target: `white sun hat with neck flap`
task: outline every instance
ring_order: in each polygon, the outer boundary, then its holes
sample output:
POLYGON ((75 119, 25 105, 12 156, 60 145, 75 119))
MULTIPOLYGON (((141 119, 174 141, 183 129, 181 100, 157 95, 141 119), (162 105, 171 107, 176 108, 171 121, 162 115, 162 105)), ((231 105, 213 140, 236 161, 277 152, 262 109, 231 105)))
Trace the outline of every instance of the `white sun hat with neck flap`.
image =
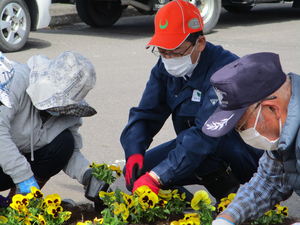
POLYGON ((84 99, 89 91, 94 87, 96 80, 96 75, 94 67, 90 61, 79 53, 68 51, 61 54, 54 59, 50 59, 45 56, 37 55, 30 58, 27 63, 31 71, 29 81, 29 85, 26 91, 30 97, 33 104, 38 110, 50 110, 64 115, 77 116, 90 116, 96 114, 96 111, 86 103, 84 99))
POLYGON ((9 98, 9 86, 13 77, 15 73, 14 69, 12 65, 12 62, 9 60, 0 52, 0 102, 4 105, 10 108, 12 107, 11 102, 9 98))

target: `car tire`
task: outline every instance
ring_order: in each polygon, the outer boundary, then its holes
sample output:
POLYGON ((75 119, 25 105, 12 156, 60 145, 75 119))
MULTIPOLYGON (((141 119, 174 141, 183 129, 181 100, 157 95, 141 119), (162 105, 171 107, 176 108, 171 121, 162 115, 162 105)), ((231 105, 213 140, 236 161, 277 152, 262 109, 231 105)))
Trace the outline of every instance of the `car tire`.
POLYGON ((219 19, 221 11, 222 5, 222 1, 220 0, 190 0, 190 2, 197 6, 199 9, 201 13, 202 19, 203 17, 204 27, 204 33, 207 34, 211 32, 212 30, 216 25, 219 19))
POLYGON ((82 21, 89 25, 93 27, 104 27, 111 26, 121 17, 122 11, 122 6, 120 1, 118 0, 113 1, 109 0, 104 1, 90 0, 76 0, 76 7, 78 14, 82 21))
POLYGON ((24 1, 20 0, 0 0, 0 21, 1 25, 0 30, 0 50, 4 52, 11 52, 19 50, 24 46, 28 38, 30 30, 31 24, 31 20, 28 8, 24 1), (17 15, 18 14, 21 16, 17 17, 17 15))
POLYGON ((250 11, 252 11, 250 10, 254 7, 250 5, 226 5, 222 7, 224 7, 224 10, 225 8, 228 12, 233 13, 246 13, 250 11))

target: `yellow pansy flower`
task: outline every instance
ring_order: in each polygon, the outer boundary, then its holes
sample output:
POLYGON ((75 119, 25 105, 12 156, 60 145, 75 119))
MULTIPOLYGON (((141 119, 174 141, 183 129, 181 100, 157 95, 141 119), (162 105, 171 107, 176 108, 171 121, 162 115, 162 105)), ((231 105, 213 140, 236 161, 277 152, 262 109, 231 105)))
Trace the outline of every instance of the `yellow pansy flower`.
POLYGON ((22 224, 29 225, 31 225, 32 218, 31 220, 29 217, 25 217, 22 224))
POLYGON ((236 195, 236 193, 232 193, 228 195, 228 199, 232 201, 235 197, 236 195))
POLYGON ((116 215, 118 215, 124 211, 126 207, 124 203, 120 203, 120 204, 116 202, 114 204, 113 202, 114 209, 113 213, 116 215))
POLYGON ((107 196, 111 197, 115 195, 115 193, 114 192, 110 192, 100 191, 99 193, 99 197, 101 198, 105 198, 103 197, 107 196))
POLYGON ((52 205, 47 208, 47 213, 53 216, 53 218, 57 218, 59 215, 63 210, 64 209, 60 206, 56 206, 52 205))
POLYGON ((99 218, 95 217, 93 221, 95 222, 93 223, 96 223, 103 224, 104 220, 103 218, 99 218))
POLYGON ((160 198, 164 199, 168 201, 172 198, 172 192, 171 190, 167 190, 159 189, 158 196, 160 198))
POLYGON ((3 216, 0 216, 0 224, 6 224, 8 221, 7 217, 3 216))
POLYGON ((106 195, 108 193, 104 191, 100 191, 99 193, 99 197, 102 198, 104 198, 106 195))
POLYGON ((185 220, 189 220, 191 218, 199 218, 199 215, 196 213, 187 213, 185 214, 183 219, 185 220))
POLYGON ((186 198, 186 193, 183 192, 180 196, 181 201, 182 200, 185 200, 186 198))
POLYGON ((12 199, 12 203, 10 203, 10 207, 21 213, 27 213, 28 211, 27 206, 29 205, 29 201, 27 197, 20 194, 15 194, 17 195, 14 195, 12 199))
POLYGON ((205 203, 203 204, 209 205, 211 204, 211 200, 207 192, 203 190, 200 190, 195 193, 191 202, 191 207, 195 210, 199 210, 200 208, 200 203, 205 203))
POLYGON ((134 191, 134 194, 138 195, 139 196, 140 196, 145 193, 151 193, 152 191, 148 186, 144 185, 139 187, 134 191))
POLYGON ((104 167, 108 167, 107 164, 101 163, 103 164, 97 164, 93 162, 92 163, 90 166, 92 168, 98 168, 104 166, 104 167))
POLYGON ((122 192, 123 199, 128 208, 130 208, 134 206, 134 202, 133 197, 132 195, 128 195, 128 194, 122 192))
POLYGON ((140 205, 141 205, 144 210, 150 208, 154 208, 154 207, 158 202, 158 197, 156 193, 155 195, 155 193, 151 191, 152 192, 146 192, 140 196, 139 195, 138 201, 140 205))
POLYGON ((280 204, 277 204, 275 205, 276 209, 276 213, 278 214, 282 214, 286 216, 288 216, 288 207, 279 205, 280 204))
POLYGON ((200 225, 201 223, 199 218, 191 217, 192 218, 185 220, 187 219, 181 219, 177 221, 172 221, 170 225, 200 225))
POLYGON ((39 214, 38 216, 38 220, 40 225, 46 225, 46 221, 44 217, 44 216, 39 214))
POLYGON ((120 166, 110 165, 108 168, 111 170, 116 172, 117 176, 121 176, 122 172, 120 168, 120 166))
POLYGON ((217 207, 218 211, 219 212, 223 212, 227 207, 227 205, 223 202, 221 201, 218 205, 217 207))
POLYGON ((84 222, 77 222, 77 224, 75 225, 92 225, 93 224, 92 221, 88 220, 84 222))
POLYGON ((129 212, 128 208, 125 207, 123 212, 122 213, 122 218, 124 222, 127 222, 127 218, 129 217, 129 212))
POLYGON ((196 213, 188 213, 184 215, 184 218, 179 222, 182 222, 179 224, 185 224, 200 225, 200 218, 198 214, 196 213))
POLYGON ((271 210, 268 211, 263 214, 270 217, 271 217, 273 213, 273 211, 271 210))
POLYGON ((61 197, 57 194, 53 194, 46 196, 46 198, 44 199, 44 203, 45 202, 47 206, 59 206, 61 203, 61 197))
POLYGON ((163 207, 169 202, 163 199, 159 199, 157 204, 156 205, 160 207, 163 207))
POLYGON ((42 198, 43 196, 43 194, 40 189, 37 188, 33 186, 30 188, 31 192, 35 198, 42 198))
POLYGON ((62 217, 64 221, 65 221, 69 220, 72 214, 70 211, 67 211, 63 212, 63 213, 62 217))
POLYGON ((26 194, 26 198, 29 200, 33 199, 34 197, 35 196, 31 193, 27 193, 29 194, 26 194))

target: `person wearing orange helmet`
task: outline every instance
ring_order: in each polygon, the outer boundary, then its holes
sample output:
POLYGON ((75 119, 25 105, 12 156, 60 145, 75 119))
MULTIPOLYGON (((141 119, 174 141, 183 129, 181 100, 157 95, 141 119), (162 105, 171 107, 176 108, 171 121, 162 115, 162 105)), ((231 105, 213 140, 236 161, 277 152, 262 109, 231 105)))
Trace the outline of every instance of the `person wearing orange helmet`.
POLYGON ((125 175, 127 189, 134 191, 142 185, 147 185, 156 193, 162 188, 166 188, 191 184, 203 184, 217 200, 238 189, 239 185, 249 180, 257 168, 259 159, 262 154, 260 150, 250 147, 243 142, 237 133, 233 131, 223 138, 212 138, 205 135, 201 130, 204 123, 217 107, 218 98, 209 80, 213 73, 222 67, 238 58, 237 56, 221 47, 207 42, 203 33, 203 21, 199 11, 193 4, 182 0, 173 0, 160 9, 155 17, 155 34, 146 47, 152 47, 152 52, 160 58, 152 70, 150 77, 138 106, 131 108, 129 115, 129 121, 121 136, 121 143, 124 149, 126 158, 125 175), (170 114, 177 137, 150 150, 148 149, 154 137, 160 130, 170 114))

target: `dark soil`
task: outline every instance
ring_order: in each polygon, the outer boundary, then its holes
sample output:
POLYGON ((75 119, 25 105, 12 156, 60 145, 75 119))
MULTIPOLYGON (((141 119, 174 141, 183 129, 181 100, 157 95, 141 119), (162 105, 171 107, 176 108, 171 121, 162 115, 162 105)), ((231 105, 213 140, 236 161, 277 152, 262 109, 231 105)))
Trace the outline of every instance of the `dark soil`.
MULTIPOLYGON (((82 204, 74 207, 68 206, 64 206, 64 210, 70 211, 72 212, 72 216, 71 217, 64 225, 76 225, 77 222, 82 222, 86 220, 92 220, 96 217, 101 218, 100 210, 96 211, 93 206, 93 205, 88 203, 86 204, 82 204)), ((291 218, 287 218, 284 222, 280 224, 275 224, 278 225, 291 225, 291 224, 296 222, 295 220, 291 218)), ((150 223, 153 225, 169 225, 172 220, 168 221, 162 221, 154 223, 150 223)), ((250 222, 246 222, 241 225, 250 225, 250 222)), ((133 225, 151 225, 150 224, 130 224, 133 225)))

